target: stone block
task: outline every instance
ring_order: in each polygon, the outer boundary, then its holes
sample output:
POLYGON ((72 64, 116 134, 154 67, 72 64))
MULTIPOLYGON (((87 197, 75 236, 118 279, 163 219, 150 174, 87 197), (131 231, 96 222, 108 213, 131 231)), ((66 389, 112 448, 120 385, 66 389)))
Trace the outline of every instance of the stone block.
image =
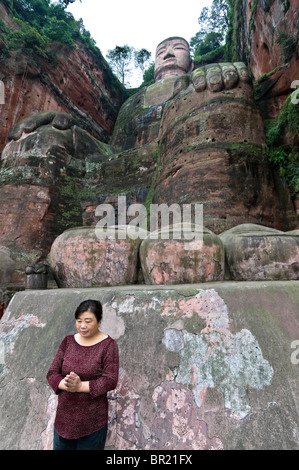
POLYGON ((146 239, 142 241, 140 248, 140 260, 144 278, 145 284, 180 284, 223 280, 224 274, 224 250, 222 242, 219 237, 209 230, 204 227, 202 240, 188 240, 185 238, 174 237, 173 226, 169 226, 169 239, 165 239, 161 238, 161 229, 158 233, 158 239, 153 239, 151 233, 146 239))
POLYGON ((284 280, 294 280, 299 279, 299 231, 284 232, 267 227, 254 224, 241 224, 219 235, 224 244, 227 269, 232 280, 245 281, 284 280))
POLYGON ((54 276, 59 287, 81 287, 112 286, 130 284, 135 284, 137 277, 138 254, 140 239, 134 240, 127 236, 125 227, 115 227, 115 237, 101 239, 102 229, 98 228, 84 227, 68 230, 57 237, 52 245, 50 253, 50 262, 54 276))

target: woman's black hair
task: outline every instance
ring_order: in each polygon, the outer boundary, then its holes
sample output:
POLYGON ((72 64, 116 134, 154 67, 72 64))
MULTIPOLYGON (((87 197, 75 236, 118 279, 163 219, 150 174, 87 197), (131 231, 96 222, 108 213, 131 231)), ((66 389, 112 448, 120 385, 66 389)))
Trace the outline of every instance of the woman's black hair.
POLYGON ((102 305, 100 301, 96 300, 85 300, 78 306, 75 312, 75 319, 79 319, 77 318, 83 313, 87 311, 88 311, 92 313, 96 316, 98 322, 102 321, 102 305))

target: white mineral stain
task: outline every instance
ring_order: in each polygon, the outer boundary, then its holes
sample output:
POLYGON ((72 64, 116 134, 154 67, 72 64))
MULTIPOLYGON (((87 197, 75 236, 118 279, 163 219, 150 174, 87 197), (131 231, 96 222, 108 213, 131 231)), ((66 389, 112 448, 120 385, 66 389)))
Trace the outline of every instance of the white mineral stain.
POLYGON ((30 314, 22 315, 18 318, 12 317, 11 319, 9 310, 6 314, 6 319, 5 323, 0 323, 0 331, 1 353, 1 360, 2 370, 0 370, 0 382, 7 373, 6 363, 6 359, 8 354, 13 354, 14 350, 14 346, 17 339, 22 331, 27 328, 32 326, 40 328, 44 328, 46 324, 40 322, 37 316, 30 314))
MULTIPOLYGON (((262 352, 257 341, 249 330, 244 329, 233 335, 229 328, 229 318, 226 304, 216 291, 212 289, 201 292, 193 299, 189 299, 187 306, 185 300, 180 301, 180 311, 185 318, 195 314, 206 321, 206 326, 197 334, 192 334, 186 331, 183 332, 183 342, 184 346, 180 351, 180 362, 175 375, 175 382, 191 387, 197 406, 201 406, 208 387, 214 387, 223 393, 225 407, 229 416, 235 419, 243 419, 248 415, 251 409, 247 392, 247 387, 261 389, 270 384, 273 376, 273 369, 267 360, 263 358, 262 352)), ((172 307, 169 302, 166 308, 166 316, 172 307)), ((164 345, 168 347, 168 342, 164 340, 164 345)))

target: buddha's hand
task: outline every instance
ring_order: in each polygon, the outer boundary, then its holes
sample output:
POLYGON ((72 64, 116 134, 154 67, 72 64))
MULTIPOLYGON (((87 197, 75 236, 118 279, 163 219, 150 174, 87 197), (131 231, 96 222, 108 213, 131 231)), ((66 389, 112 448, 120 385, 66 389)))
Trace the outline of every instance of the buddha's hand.
POLYGON ((193 71, 191 75, 191 80, 197 92, 201 92, 207 89, 213 92, 217 92, 223 90, 228 90, 234 88, 241 83, 250 83, 250 78, 248 69, 243 62, 237 62, 233 63, 218 63, 206 65, 198 68, 193 71))

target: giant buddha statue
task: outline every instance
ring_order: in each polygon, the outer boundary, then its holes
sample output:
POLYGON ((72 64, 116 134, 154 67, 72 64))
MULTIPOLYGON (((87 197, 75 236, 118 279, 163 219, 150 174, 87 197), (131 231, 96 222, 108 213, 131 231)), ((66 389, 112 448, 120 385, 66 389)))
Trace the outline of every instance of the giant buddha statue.
POLYGON ((129 149, 134 149, 134 155, 152 155, 156 151, 156 171, 152 185, 154 189, 152 202, 172 204, 203 203, 204 224, 216 234, 242 223, 256 223, 286 230, 294 227, 294 210, 287 191, 269 164, 265 152, 264 124, 255 103, 252 83, 246 66, 243 62, 211 64, 195 68, 190 56, 188 41, 179 37, 172 37, 164 40, 157 46, 155 62, 155 84, 141 90, 124 103, 119 113, 111 141, 112 148, 128 156, 129 149))
MULTIPOLYGON (((83 224, 96 224, 95 208, 103 202, 118 203, 114 196, 118 193, 135 194, 133 202, 152 203, 203 204, 204 225, 217 234, 242 223, 253 223, 290 231, 296 226, 295 213, 287 189, 270 166, 266 157, 264 128, 262 119, 255 103, 252 84, 245 63, 221 63, 195 67, 190 56, 188 41, 179 37, 171 37, 164 40, 157 46, 155 64, 155 83, 141 89, 127 100, 121 107, 109 145, 96 140, 76 124, 74 117, 60 113, 50 112, 32 116, 18 124, 10 131, 10 141, 3 151, 0 175, 3 194, 11 194, 11 185, 18 185, 19 200, 10 201, 2 207, 3 221, 11 219, 10 227, 22 227, 16 243, 32 248, 33 240, 41 240, 42 251, 46 251, 59 230, 63 230, 66 215, 68 224, 79 225, 73 215, 81 210, 76 187, 93 189, 95 195, 82 202, 83 224), (38 223, 32 223, 32 208, 33 188, 36 192, 36 215, 38 223)), ((2 237, 7 244, 14 234, 3 229, 2 237)))

